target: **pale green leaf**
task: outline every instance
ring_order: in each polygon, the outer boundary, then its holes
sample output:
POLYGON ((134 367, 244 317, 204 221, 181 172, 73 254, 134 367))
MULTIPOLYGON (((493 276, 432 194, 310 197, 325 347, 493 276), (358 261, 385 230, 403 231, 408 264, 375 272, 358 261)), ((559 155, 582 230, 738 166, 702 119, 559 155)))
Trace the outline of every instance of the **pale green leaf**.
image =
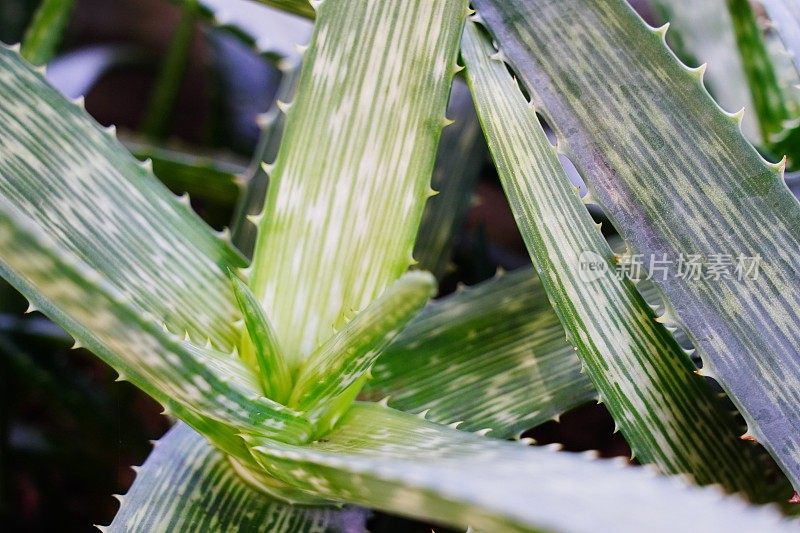
POLYGON ((178 423, 160 440, 154 444, 154 449, 144 464, 136 470, 136 478, 128 493, 120 498, 120 509, 109 527, 103 529, 112 532, 137 532, 178 531, 185 532, 236 531, 282 533, 310 533, 359 532, 365 529, 366 511, 355 508, 336 509, 293 506, 273 500, 260 491, 244 482, 227 458, 209 444, 205 438, 184 424, 178 423))
POLYGON ((761 0, 771 20, 773 26, 777 31, 787 50, 788 50, 798 72, 800 72, 800 3, 796 0, 761 0))
POLYGON ((254 255, 251 286, 265 308, 292 368, 296 369, 309 354, 407 270, 426 197, 431 195, 429 183, 455 65, 459 38, 467 8, 465 0, 389 0, 375 3, 356 0, 326 0, 320 5, 314 34, 305 56, 295 100, 284 108, 289 113, 279 154, 271 173, 269 190, 254 255))
POLYGON ((386 345, 391 341, 436 293, 436 281, 428 272, 409 272, 387 288, 384 293, 370 304, 338 332, 311 354, 299 373, 289 404, 308 415, 314 421, 332 408, 330 402, 344 393, 366 375, 386 345))
POLYGON ((800 206, 782 180, 782 166, 767 164, 740 134, 738 117, 720 111, 702 85, 700 73, 682 66, 664 44, 663 32, 648 28, 623 0, 608 0, 600 3, 583 0, 536 1, 532 2, 476 0, 477 7, 501 49, 557 135, 559 147, 588 181, 589 189, 630 247, 646 261, 668 259, 666 274, 654 278, 673 311, 665 318, 684 326, 703 360, 703 373, 717 379, 748 421, 750 435, 766 446, 795 484, 800 487, 800 360, 796 356, 800 342, 798 250, 800 246, 800 206), (678 275, 679 260, 699 256, 701 275, 678 275), (724 278, 726 258, 741 265, 738 277, 734 265, 728 267, 730 279, 724 278), (759 257, 756 280, 745 271, 759 257))
POLYGON ((756 499, 764 497, 764 476, 753 452, 739 441, 733 419, 704 380, 694 374, 691 361, 664 326, 655 320, 654 314, 630 280, 619 276, 615 268, 613 251, 598 230, 561 165, 555 148, 550 144, 533 108, 526 100, 502 62, 492 57, 496 51, 474 23, 468 22, 461 48, 475 102, 499 175, 544 288, 601 397, 638 459, 654 464, 664 473, 691 473, 699 484, 720 483, 730 491, 743 491, 756 499), (590 264, 597 270, 585 269, 590 264))
POLYGON ((374 378, 365 385, 363 397, 377 401, 388 396, 388 405, 399 410, 416 413, 425 411, 427 420, 446 424, 461 422, 458 429, 470 431, 490 429, 489 436, 508 438, 553 418, 580 404, 597 399, 597 393, 588 377, 581 372, 581 364, 566 339, 564 330, 552 309, 537 277, 531 269, 522 269, 474 286, 429 304, 383 352, 371 372, 374 378))
POLYGON ((643 468, 625 466, 625 462, 602 460, 492 439, 455 430, 374 404, 356 404, 333 432, 322 441, 306 446, 288 446, 260 439, 249 439, 254 455, 268 471, 294 485, 317 494, 409 516, 421 517, 445 524, 493 532, 518 531, 622 532, 695 531, 795 531, 797 525, 785 521, 774 509, 750 507, 737 497, 724 497, 715 489, 693 487, 678 478, 657 477, 643 468))

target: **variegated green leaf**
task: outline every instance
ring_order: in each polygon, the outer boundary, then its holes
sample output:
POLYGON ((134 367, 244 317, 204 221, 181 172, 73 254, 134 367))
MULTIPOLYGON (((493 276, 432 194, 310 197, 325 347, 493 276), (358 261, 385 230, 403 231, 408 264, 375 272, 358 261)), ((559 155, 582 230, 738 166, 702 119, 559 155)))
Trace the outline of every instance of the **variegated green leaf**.
POLYGON ((729 490, 745 492, 755 499, 763 498, 763 475, 753 453, 738 440, 733 421, 703 379, 693 374, 693 364, 664 326, 655 320, 653 312, 628 278, 619 276, 613 267, 614 255, 603 236, 599 232, 567 175, 534 112, 488 40, 474 23, 468 22, 461 48, 476 107, 503 186, 542 283, 582 362, 617 424, 639 459, 656 465, 664 473, 691 473, 700 484, 719 482, 729 490))
POLYGON ((215 346, 228 349, 237 341, 237 333, 231 322, 238 314, 225 269, 243 266, 243 260, 228 242, 213 233, 188 206, 170 193, 147 168, 130 156, 112 134, 98 126, 83 109, 66 101, 12 51, 4 48, 0 52, 0 90, 4 95, 0 108, 0 147, 5 155, 0 162, 0 194, 28 216, 33 224, 52 237, 59 248, 99 271, 108 282, 131 299, 134 305, 152 314, 174 331, 203 343, 209 337, 215 346))
POLYGON ((388 405, 399 410, 416 413, 425 411, 427 420, 446 424, 460 422, 459 429, 470 431, 490 429, 489 436, 508 438, 553 418, 580 404, 597 399, 597 393, 588 377, 581 372, 581 365, 572 348, 565 340, 564 330, 552 309, 537 277, 531 269, 524 269, 480 284, 429 304, 383 352, 371 372, 374 379, 366 383, 363 397, 377 401, 388 396, 388 405))
POLYGON ((119 372, 123 379, 130 380, 175 414, 187 411, 226 425, 238 431, 250 431, 299 442, 309 438, 309 424, 294 411, 260 396, 252 374, 240 363, 228 355, 196 347, 165 331, 150 312, 141 309, 107 279, 103 272, 60 247, 58 242, 4 197, 0 198, 0 273, 35 306, 119 372))
POLYGON ((136 469, 136 479, 128 493, 120 498, 120 508, 111 525, 100 530, 112 532, 136 532, 177 531, 186 532, 237 531, 283 533, 357 533, 365 530, 366 511, 354 508, 336 509, 293 506, 271 499, 241 479, 227 458, 209 444, 205 438, 184 424, 178 422, 155 446, 153 451, 141 468, 136 469))
POLYGON ((339 417, 341 412, 332 412, 332 402, 353 387, 352 398, 357 394, 361 380, 365 377, 385 346, 399 333, 436 292, 436 282, 432 275, 426 272, 409 272, 387 288, 382 294, 326 342, 311 354, 299 373, 289 404, 303 412, 308 412, 308 416, 315 422, 324 412, 332 417, 331 426, 339 417))
POLYGON ((665 45, 663 33, 647 27, 623 0, 502 1, 476 0, 477 7, 502 51, 557 134, 558 145, 587 180, 590 191, 635 253, 646 261, 667 259, 666 271, 655 278, 672 310, 663 320, 677 320, 688 332, 703 360, 703 373, 716 378, 739 408, 749 425, 749 435, 764 444, 798 488, 800 481, 800 359, 796 358, 800 344, 799 293, 800 206, 782 181, 782 166, 767 164, 740 134, 739 117, 721 112, 701 84, 701 71, 691 71, 679 63, 665 45), (678 270, 693 260, 701 268, 697 274, 678 270), (755 276, 746 271, 754 264, 759 267, 755 276))
POLYGON ((248 218, 259 214, 263 210, 268 186, 268 178, 264 167, 275 160, 285 124, 285 116, 278 107, 281 102, 292 101, 301 68, 301 64, 281 67, 282 76, 276 96, 276 101, 267 112, 259 116, 258 121, 261 132, 257 146, 246 174, 247 186, 236 205, 231 226, 233 241, 240 250, 249 257, 252 255, 257 233, 255 224, 248 218))
POLYGON ((282 107, 289 113, 279 155, 271 171, 270 186, 254 255, 251 286, 267 311, 292 368, 297 368, 302 360, 407 270, 425 200, 431 193, 429 182, 455 65, 458 41, 467 9, 465 0, 390 0, 376 3, 356 0, 326 0, 320 4, 314 34, 307 50, 295 100, 282 107))
POLYGON ((706 63, 705 79, 709 89, 724 109, 734 111, 745 108, 742 124, 742 129, 753 142, 761 142, 759 127, 752 103, 752 99, 733 30, 733 22, 723 0, 653 0, 652 4, 659 15, 660 22, 669 23, 668 42, 679 58, 694 68, 706 63))
POLYGON ((414 257, 418 262, 417 267, 431 272, 440 280, 447 272, 458 231, 472 201, 476 182, 488 157, 466 83, 456 80, 453 84, 446 116, 455 123, 444 130, 439 143, 437 158, 430 185, 438 193, 429 200, 424 210, 414 249, 414 257))
POLYGON ((186 207, 180 203, 113 138, 94 123, 83 110, 65 101, 12 51, 0 47, 0 86, 5 97, 0 104, 0 147, 5 157, 0 161, 0 272, 39 309, 97 355, 175 414, 197 425, 208 424, 219 441, 233 450, 232 436, 246 430, 300 443, 311 435, 309 423, 295 412, 261 396, 251 372, 229 354, 193 345, 189 338, 208 339, 211 345, 225 347, 236 342, 239 333, 231 323, 238 312, 225 270, 242 264, 237 254, 186 207))
POLYGON ((482 531, 559 531, 582 532, 611 531, 795 531, 798 525, 786 522, 772 509, 750 507, 738 498, 721 496, 716 489, 691 487, 681 480, 657 477, 643 469, 609 461, 485 438, 442 426, 374 404, 356 404, 333 433, 310 446, 288 446, 260 439, 249 439, 254 455, 269 472, 305 490, 340 500, 461 527, 470 526, 482 531))

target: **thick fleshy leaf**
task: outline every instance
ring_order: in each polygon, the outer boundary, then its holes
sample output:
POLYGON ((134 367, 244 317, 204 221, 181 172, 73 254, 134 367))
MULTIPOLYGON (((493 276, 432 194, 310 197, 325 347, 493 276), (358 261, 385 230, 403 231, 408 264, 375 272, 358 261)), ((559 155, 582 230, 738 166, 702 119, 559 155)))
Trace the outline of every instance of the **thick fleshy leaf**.
POLYGON ((66 102, 12 51, 0 47, 0 85, 5 96, 0 105, 0 148, 5 156, 0 161, 0 268, 2 275, 46 315, 119 372, 122 379, 129 379, 176 415, 223 428, 233 434, 246 430, 299 442, 309 437, 309 424, 295 412, 261 397, 250 372, 228 354, 196 347, 165 329, 189 333, 223 346, 239 335, 230 320, 237 312, 225 270, 241 264, 237 255, 131 157, 116 141, 88 118, 84 111, 66 102))
POLYGON ((489 436, 508 438, 555 417, 580 404, 597 399, 597 392, 588 377, 582 373, 579 360, 566 340, 564 331, 532 269, 523 269, 479 284, 429 304, 383 352, 371 372, 374 379, 366 383, 362 398, 378 401, 388 396, 388 405, 399 410, 416 413, 425 411, 427 420, 446 424, 461 422, 459 429, 470 431, 490 429, 489 436))
POLYGON ((130 297, 132 306, 150 313, 180 335, 187 331, 192 339, 204 342, 208 338, 219 348, 230 348, 237 339, 237 333, 231 323, 238 314, 225 269, 243 266, 243 261, 230 244, 211 231, 190 208, 175 197, 141 164, 128 154, 114 136, 97 125, 83 109, 68 102, 53 89, 13 51, 2 47, 0 51, 0 90, 4 96, 0 105, 0 148, 4 155, 0 163, 0 194, 21 211, 53 241, 63 253, 97 270, 108 283, 130 297))
POLYGON ((431 272, 439 279, 447 273, 453 247, 461 224, 472 202, 476 182, 488 157, 478 123, 466 84, 457 79, 453 84, 447 114, 454 124, 445 129, 440 139, 435 167, 431 181, 432 188, 438 193, 429 200, 425 208, 414 248, 414 257, 418 263, 417 267, 431 272))
POLYGON ((364 531, 367 511, 355 508, 335 509, 292 506, 272 499, 243 481, 227 458, 209 444, 205 438, 184 424, 178 423, 159 441, 142 467, 136 469, 137 476, 129 492, 120 498, 120 508, 111 525, 106 530, 112 532, 180 531, 185 532, 234 531, 260 531, 274 533, 359 533, 364 531))
POLYGON ((236 205, 231 226, 234 244, 248 257, 252 256, 257 233, 254 222, 257 218, 250 220, 250 216, 257 216, 263 210, 268 186, 268 178, 265 168, 275 160, 282 136, 286 115, 279 110, 278 103, 292 100, 301 69, 301 64, 281 67, 282 75, 276 96, 276 101, 267 112, 259 116, 258 121, 261 131, 257 146, 246 174, 247 186, 236 205))
POLYGON ((669 23, 667 41, 679 58, 692 67, 698 67, 702 64, 706 64, 705 80, 708 87, 723 108, 731 110, 745 109, 741 128, 753 142, 762 142, 757 119, 754 113, 752 99, 733 30, 733 23, 723 0, 653 0, 652 4, 659 16, 660 23, 669 23))
POLYGON ((196 347, 164 330, 152 314, 138 309, 123 292, 116 288, 93 266, 63 251, 55 240, 4 198, 0 196, 0 273, 35 306, 120 373, 122 379, 130 380, 179 417, 186 412, 221 423, 235 431, 249 431, 298 442, 309 438, 309 424, 295 412, 281 405, 261 397, 251 372, 240 363, 227 355, 196 347))
MULTIPOLYGON (((385 346, 403 329, 436 292, 436 282, 432 275, 426 272, 409 272, 388 287, 384 292, 338 332, 311 354, 299 373, 289 404, 303 412, 308 412, 308 416, 315 422, 324 412, 338 420, 339 413, 331 413, 332 402, 365 377, 385 346)), ((358 394, 356 389, 351 395, 358 394)))
POLYGON ((800 343, 800 269, 797 251, 800 247, 800 206, 782 180, 782 166, 767 164, 740 134, 737 117, 720 111, 701 84, 699 71, 685 69, 664 45, 663 33, 647 27, 623 0, 598 3, 581 0, 563 0, 559 2, 475 0, 479 10, 503 53, 520 76, 558 138, 558 145, 587 180, 591 192, 648 271, 653 272, 649 261, 668 260, 655 280, 673 311, 665 319, 675 319, 687 330, 704 362, 703 373, 716 378, 739 408, 749 425, 749 434, 766 446, 798 488, 800 481, 800 358, 796 357, 800 343), (615 76, 600 76, 598 66, 615 76))
POLYGON ((289 113, 280 150, 270 176, 270 186, 254 255, 251 286, 267 311, 293 368, 407 270, 426 198, 432 193, 429 184, 455 64, 459 38, 467 9, 466 0, 393 0, 365 3, 359 0, 326 0, 319 5, 314 35, 307 51, 294 103, 281 106, 289 113))
POLYGON ((272 327, 261 306, 246 284, 232 273, 230 275, 235 295, 242 311, 244 323, 244 331, 248 334, 243 337, 241 355, 258 373, 265 396, 285 404, 291 391, 293 380, 272 327))
POLYGON ((254 455, 266 469, 288 482, 313 493, 406 515, 426 518, 445 524, 493 532, 542 530, 580 532, 613 531, 716 531, 743 530, 766 531, 794 531, 797 526, 784 521, 774 509, 750 507, 736 497, 722 497, 716 489, 691 487, 680 479, 659 478, 646 470, 610 461, 490 439, 444 427, 376 404, 356 404, 335 431, 319 442, 308 446, 287 446, 259 439, 249 439, 254 455))
POLYGON ((739 441, 733 418, 704 380, 694 374, 692 362, 665 327, 655 320, 653 312, 631 281, 613 269, 614 253, 597 228, 560 162, 555 148, 551 145, 534 111, 502 62, 497 60, 490 41, 473 22, 468 22, 461 50, 478 113, 504 189, 544 288, 594 384, 636 456, 644 462, 653 463, 664 473, 691 473, 700 484, 720 483, 730 491, 743 491, 755 498, 763 498, 763 474, 753 450, 739 441))

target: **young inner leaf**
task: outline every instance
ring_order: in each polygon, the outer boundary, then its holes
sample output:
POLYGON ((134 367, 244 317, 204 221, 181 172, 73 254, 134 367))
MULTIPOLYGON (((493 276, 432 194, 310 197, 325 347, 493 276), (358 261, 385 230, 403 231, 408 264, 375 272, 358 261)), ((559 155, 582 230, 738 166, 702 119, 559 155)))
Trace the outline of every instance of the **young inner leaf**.
POLYGON ((241 353, 244 360, 256 365, 259 375, 260 382, 266 396, 281 403, 285 403, 291 391, 292 381, 290 372, 282 353, 273 329, 260 304, 245 283, 239 279, 236 275, 229 271, 230 276, 235 295, 243 314, 247 335, 242 337, 241 353))

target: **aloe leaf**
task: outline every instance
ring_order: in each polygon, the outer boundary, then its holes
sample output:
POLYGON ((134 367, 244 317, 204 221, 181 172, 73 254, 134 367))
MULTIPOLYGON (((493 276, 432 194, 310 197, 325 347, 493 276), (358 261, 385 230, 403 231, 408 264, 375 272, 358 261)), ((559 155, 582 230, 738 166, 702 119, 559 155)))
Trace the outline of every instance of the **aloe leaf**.
POLYGON ((275 160, 285 124, 285 115, 279 111, 278 102, 292 101, 301 69, 299 65, 285 65, 281 67, 282 76, 276 95, 276 101, 267 112, 259 116, 258 121, 261 131, 257 146, 246 174, 247 186, 236 205, 231 226, 234 244, 248 257, 252 256, 257 234, 256 227, 249 217, 256 216, 263 210, 268 186, 268 178, 264 166, 275 160))
POLYGON ((298 376, 289 404, 308 415, 313 421, 331 410, 330 402, 344 393, 366 375, 383 349, 406 325, 436 292, 436 281, 428 272, 410 272, 388 287, 384 293, 369 305, 337 333, 310 355, 298 376))
POLYGON ((13 51, 3 47, 0 51, 0 90, 5 96, 0 104, 0 145, 6 154, 0 163, 0 194, 26 215, 30 222, 49 235, 61 251, 97 270, 108 283, 131 299, 133 305, 155 316, 173 331, 204 344, 208 337, 217 348, 228 350, 238 341, 238 333, 232 324, 238 313, 226 271, 243 265, 244 261, 228 241, 216 234, 183 202, 168 191, 153 175, 148 164, 141 164, 128 154, 111 133, 100 128, 82 108, 66 101, 13 51))
POLYGON ((745 109, 742 125, 743 131, 751 141, 759 143, 762 141, 752 102, 752 98, 737 44, 730 13, 722 4, 723 0, 653 0, 652 5, 658 12, 660 21, 670 23, 667 41, 680 59, 693 68, 706 63, 705 81, 707 86, 723 108, 732 110, 745 109))
POLYGON ((4 198, 0 196, 0 273, 35 306, 121 374, 119 378, 129 380, 165 406, 165 410, 183 417, 188 412, 222 423, 236 431, 248 431, 297 442, 305 441, 311 435, 308 422, 292 410, 260 396, 252 381, 252 374, 241 363, 227 355, 196 347, 165 331, 152 315, 136 306, 128 297, 106 280, 100 272, 76 256, 65 253, 55 240, 4 198))
POLYGON ((84 111, 66 102, 12 51, 0 47, 0 87, 5 97, 0 104, 0 142, 5 156, 0 163, 0 223, 2 230, 0 273, 39 309, 84 345, 176 415, 210 420, 235 432, 247 430, 300 442, 309 437, 309 423, 295 412, 264 398, 248 379, 230 379, 230 374, 247 376, 249 371, 229 354, 191 345, 192 336, 219 348, 230 349, 240 334, 231 323, 238 312, 225 270, 243 264, 230 245, 213 234, 186 206, 181 204, 116 141, 88 118, 84 111))
POLYGON ((60 42, 74 5, 74 0, 43 0, 36 12, 24 38, 21 51, 22 55, 31 63, 35 65, 44 65, 52 59, 60 42))
POLYGON ((407 270, 426 198, 432 194, 429 183, 455 66, 459 38, 467 8, 465 0, 364 2, 357 0, 327 0, 319 5, 314 33, 305 57, 296 95, 291 105, 281 105, 288 115, 281 147, 271 172, 265 211, 259 223, 250 284, 269 314, 291 368, 296 369, 309 354, 407 270))
POLYGON ((444 130, 440 140, 435 167, 430 185, 438 193, 429 200, 425 208, 414 248, 414 256, 418 263, 418 268, 431 271, 439 280, 447 273, 455 240, 460 226, 473 199, 474 189, 484 164, 488 159, 480 129, 466 84, 457 80, 453 83, 447 115, 455 123, 444 130))
POLYGON ((478 0, 478 8, 502 51, 557 134, 558 145, 587 180, 591 192, 636 255, 647 261, 667 258, 666 272, 654 277, 672 311, 661 320, 674 321, 685 328, 703 360, 703 373, 717 379, 743 414, 749 426, 747 433, 767 448, 796 486, 800 486, 800 417, 800 363, 795 355, 800 344, 800 324, 796 312, 800 305, 797 251, 800 247, 800 206, 782 181, 783 165, 766 163, 741 135, 738 116, 721 112, 701 84, 701 71, 692 71, 681 65, 664 45, 663 32, 649 28, 622 0, 611 0, 601 3, 567 0, 558 3, 478 0), (680 259, 699 258, 699 274, 678 273, 680 259), (566 38, 562 28, 572 25, 581 28, 566 38), (738 262, 739 276, 733 265, 726 271, 724 260, 738 262), (598 65, 614 77, 599 76, 598 65), (747 272, 754 263, 758 268, 756 277, 747 272), (566 68, 562 57, 574 58, 566 68))
POLYGON ((136 470, 136 478, 128 494, 119 497, 120 508, 111 525, 100 530, 112 532, 183 531, 191 532, 220 531, 259 531, 279 533, 314 532, 340 532, 361 531, 365 529, 366 512, 355 508, 335 509, 292 506, 272 499, 243 481, 227 458, 208 443, 206 439, 186 425, 179 422, 160 440, 155 443, 154 449, 144 464, 136 470))
POLYGON ((732 21, 745 73, 747 77, 763 139, 769 141, 773 135, 783 131, 785 122, 789 117, 787 106, 773 64, 767 51, 766 45, 749 0, 725 0, 732 21))
POLYGON ((327 439, 308 446, 288 446, 261 439, 248 439, 255 457, 269 472, 305 490, 340 500, 456 526, 494 532, 517 531, 661 531, 794 530, 797 526, 785 521, 773 509, 749 507, 739 498, 723 497, 715 489, 691 487, 680 480, 657 477, 643 469, 605 460, 593 460, 584 455, 565 453, 482 437, 442 426, 375 404, 356 404, 327 439))
POLYGON ((728 414, 703 379, 693 374, 694 366, 666 328, 655 320, 654 314, 630 279, 619 276, 613 267, 614 253, 597 228, 565 171, 534 112, 488 40, 472 22, 468 23, 461 49, 478 113, 504 189, 544 288, 580 358, 613 417, 638 459, 656 465, 664 473, 691 473, 700 485, 718 482, 731 491, 742 491, 757 499, 763 497, 763 475, 753 453, 738 440, 733 418, 728 414), (598 270, 585 270, 587 262, 598 270))
POLYGON ((258 301, 244 282, 232 273, 230 275, 234 292, 244 317, 245 328, 248 334, 243 340, 242 356, 257 370, 260 378, 265 396, 271 398, 280 403, 285 403, 288 399, 293 383, 291 374, 282 353, 273 329, 258 301))
POLYGON ((597 392, 588 377, 581 372, 581 365, 572 348, 566 341, 563 329, 532 269, 523 269, 479 284, 429 304, 382 353, 371 372, 373 378, 365 386, 363 397, 377 401, 387 397, 389 406, 407 412, 425 412, 427 420, 447 424, 459 422, 458 429, 472 431, 491 429, 488 435, 499 438, 509 438, 555 417, 580 404, 597 399, 597 392))

